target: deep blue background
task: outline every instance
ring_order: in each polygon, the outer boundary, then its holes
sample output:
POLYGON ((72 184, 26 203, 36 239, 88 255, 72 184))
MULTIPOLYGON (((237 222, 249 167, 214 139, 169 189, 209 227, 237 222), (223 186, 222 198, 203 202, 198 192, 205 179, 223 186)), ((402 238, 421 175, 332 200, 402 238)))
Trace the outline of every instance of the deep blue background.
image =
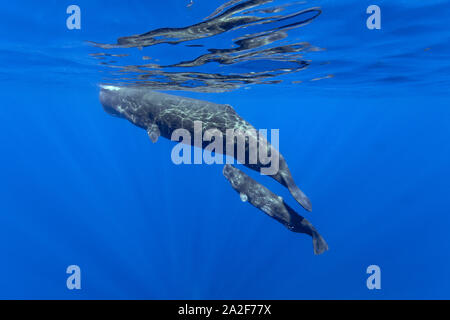
MULTIPOLYGON (((295 207, 317 227, 330 245, 330 252, 314 257, 310 237, 291 233, 250 205, 242 203, 221 174, 222 166, 175 166, 169 158, 173 143, 164 139, 153 145, 144 131, 104 113, 98 100, 98 66, 87 54, 94 51, 83 40, 114 42, 117 37, 169 26, 194 24, 214 10, 221 2, 196 0, 191 8, 184 7, 189 1, 172 1, 75 1, 82 9, 82 31, 68 31, 65 26, 67 1, 23 1, 3 3, 0 15, 0 79, 1 83, 0 132, 0 298, 33 298, 244 299, 449 298, 450 271, 450 167, 449 52, 448 1, 311 1, 311 5, 321 5, 324 12, 315 22, 301 30, 303 39, 328 50, 312 54, 313 65, 301 75, 306 78, 334 74, 335 78, 295 85, 259 86, 224 94, 185 94, 231 105, 257 128, 280 128, 280 147, 297 182, 314 203, 311 215, 295 207), (365 7, 376 2, 382 7, 382 31, 368 31, 365 26, 365 7), (366 287, 366 268, 373 263, 382 267, 382 291, 369 291, 366 287), (66 287, 66 266, 78 264, 82 271, 82 291, 69 291, 66 287), (315 62, 330 61, 326 66, 315 62)), ((295 206, 287 192, 268 178, 258 178, 295 206)))

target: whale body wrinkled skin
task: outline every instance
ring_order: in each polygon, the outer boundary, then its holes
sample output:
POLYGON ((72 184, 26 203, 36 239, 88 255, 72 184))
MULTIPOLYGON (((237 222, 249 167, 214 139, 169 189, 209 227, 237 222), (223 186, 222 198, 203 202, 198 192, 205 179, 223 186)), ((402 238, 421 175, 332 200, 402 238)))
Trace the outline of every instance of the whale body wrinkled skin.
POLYGON ((243 202, 248 202, 282 224, 292 232, 302 233, 310 235, 313 240, 314 253, 318 255, 328 250, 328 245, 322 237, 308 220, 298 214, 288 205, 284 201, 281 197, 275 194, 265 187, 260 184, 240 170, 231 165, 227 164, 222 171, 224 175, 234 189, 239 193, 240 197, 243 202))
MULTIPOLYGON (((237 114, 235 110, 229 105, 220 104, 162 93, 139 87, 101 86, 100 99, 105 111, 115 116, 127 119, 135 125, 146 130, 151 140, 155 143, 160 136, 171 140, 173 132, 178 129, 187 129, 194 137, 194 121, 201 121, 203 133, 207 130, 214 129, 219 130, 225 137, 227 129, 234 129, 238 132, 245 133, 256 131, 254 127, 237 114)), ((296 185, 284 158, 275 148, 271 147, 268 141, 262 135, 247 135, 245 142, 246 160, 248 157, 249 145, 256 139, 258 148, 264 145, 268 146, 269 153, 277 153, 279 161, 279 168, 276 174, 270 176, 287 188, 299 204, 308 211, 312 210, 311 203, 307 196, 296 185)), ((253 170, 260 172, 266 165, 261 164, 259 160, 255 163, 244 162, 243 164, 253 170)), ((206 148, 204 141, 201 147, 206 148)), ((232 157, 237 153, 233 152, 232 157)))

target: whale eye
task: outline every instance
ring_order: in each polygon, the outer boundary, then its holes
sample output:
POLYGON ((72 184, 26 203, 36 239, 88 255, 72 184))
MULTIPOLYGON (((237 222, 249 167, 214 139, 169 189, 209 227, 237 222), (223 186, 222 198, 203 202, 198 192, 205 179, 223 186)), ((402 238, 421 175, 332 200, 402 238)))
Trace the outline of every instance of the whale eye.
POLYGON ((248 200, 248 196, 246 194, 242 193, 240 193, 240 198, 242 202, 247 202, 248 200))

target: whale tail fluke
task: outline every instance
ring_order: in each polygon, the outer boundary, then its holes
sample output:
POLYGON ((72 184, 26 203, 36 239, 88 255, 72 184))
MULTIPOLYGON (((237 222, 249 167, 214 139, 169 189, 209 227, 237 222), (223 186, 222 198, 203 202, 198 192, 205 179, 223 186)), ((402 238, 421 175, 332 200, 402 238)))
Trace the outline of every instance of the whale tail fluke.
POLYGON ((297 202, 306 210, 310 212, 312 211, 312 204, 310 200, 300 189, 295 183, 292 178, 291 176, 287 179, 285 179, 286 184, 289 191, 297 202))
POLYGON ((324 239, 317 231, 313 231, 312 235, 313 239, 314 254, 317 255, 319 255, 328 250, 328 245, 324 239))
POLYGON ((292 209, 289 205, 285 204, 285 207, 288 211, 289 221, 286 225, 290 231, 300 233, 304 233, 309 235, 312 237, 314 253, 315 255, 319 255, 323 253, 328 250, 328 244, 313 225, 306 219, 297 213, 292 209))
POLYGON ((288 167, 284 159, 280 155, 280 165, 279 172, 275 175, 271 176, 276 180, 283 185, 288 188, 289 191, 296 201, 306 210, 310 212, 312 211, 312 204, 310 200, 300 189, 296 184, 288 167))

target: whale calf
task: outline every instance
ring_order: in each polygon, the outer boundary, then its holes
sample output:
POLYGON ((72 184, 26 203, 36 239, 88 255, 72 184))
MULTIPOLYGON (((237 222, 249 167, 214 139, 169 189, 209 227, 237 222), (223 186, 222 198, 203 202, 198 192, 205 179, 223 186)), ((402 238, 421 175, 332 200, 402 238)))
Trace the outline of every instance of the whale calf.
POLYGON ((310 222, 298 214, 288 205, 284 201, 281 197, 275 194, 265 187, 260 184, 240 170, 229 164, 224 166, 223 173, 226 178, 234 189, 239 193, 240 197, 243 202, 248 202, 282 224, 291 231, 310 235, 313 239, 314 254, 318 255, 328 250, 328 245, 310 222))
MULTIPOLYGON (((242 118, 237 113, 230 105, 220 104, 153 91, 142 87, 101 86, 100 95, 100 101, 105 111, 112 115, 127 119, 133 124, 146 130, 151 140, 155 143, 160 136, 170 139, 176 129, 184 129, 188 131, 194 136, 194 122, 199 121, 203 122, 202 132, 211 129, 219 130, 225 137, 228 129, 235 129, 238 135, 256 131, 254 127, 242 118)), ((269 175, 288 189, 297 202, 306 210, 312 211, 311 202, 295 183, 284 157, 274 148, 270 146, 269 142, 262 136, 258 134, 245 135, 245 145, 246 159, 249 159, 250 145, 256 145, 259 150, 265 145, 271 155, 276 154, 279 161, 279 167, 276 173, 269 175)), ((253 170, 260 172, 268 166, 258 160, 255 164, 246 161, 242 164, 253 170)), ((227 148, 227 154, 236 158, 236 153, 229 154, 227 148)), ((199 147, 206 148, 206 143, 199 147)))

